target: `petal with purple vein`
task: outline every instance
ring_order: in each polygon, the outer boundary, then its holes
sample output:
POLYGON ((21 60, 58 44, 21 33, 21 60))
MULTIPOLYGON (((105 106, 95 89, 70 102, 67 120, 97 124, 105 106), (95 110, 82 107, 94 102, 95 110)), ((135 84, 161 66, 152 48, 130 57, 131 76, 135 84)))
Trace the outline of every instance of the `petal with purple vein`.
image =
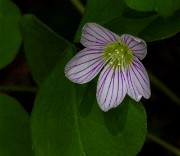
POLYGON ((81 41, 80 41, 82 45, 84 45, 86 47, 98 47, 98 46, 102 47, 106 45, 108 43, 116 42, 120 40, 119 36, 105 28, 95 23, 87 23, 83 28, 82 32, 81 41))
POLYGON ((69 62, 66 66, 65 69, 65 74, 67 77, 68 78, 75 83, 77 83, 81 84, 86 83, 93 79, 99 72, 102 69, 106 62, 103 58, 103 54, 102 49, 94 49, 86 48, 76 54, 69 62))
POLYGON ((121 40, 130 48, 134 55, 138 57, 138 58, 142 60, 146 56, 147 52, 147 46, 145 42, 143 40, 133 36, 131 35, 125 34, 121 36, 121 40))
POLYGON ((122 71, 121 71, 120 67, 114 68, 111 64, 107 64, 101 73, 99 78, 97 88, 97 92, 96 94, 98 103, 101 109, 106 112, 107 111, 112 108, 114 108, 118 106, 121 103, 125 96, 127 91, 125 80, 125 78, 122 71))
POLYGON ((143 65, 138 59, 139 58, 134 57, 134 58, 130 67, 127 69, 126 74, 126 81, 128 90, 127 94, 135 100, 135 101, 139 101, 140 100, 142 96, 147 99, 150 97, 151 93, 150 87, 150 83, 148 75, 146 71, 146 70, 143 65))

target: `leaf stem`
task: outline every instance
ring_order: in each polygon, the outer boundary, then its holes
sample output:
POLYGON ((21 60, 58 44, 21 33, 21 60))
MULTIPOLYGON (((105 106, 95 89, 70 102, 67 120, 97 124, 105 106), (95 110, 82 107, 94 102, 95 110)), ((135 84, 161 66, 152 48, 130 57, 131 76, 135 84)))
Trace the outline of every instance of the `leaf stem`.
POLYGON ((84 5, 78 0, 71 0, 71 2, 74 6, 79 12, 81 14, 83 14, 85 9, 84 5))
POLYGON ((150 79, 153 85, 157 87, 159 89, 165 94, 175 103, 179 106, 180 106, 180 100, 179 96, 178 96, 170 89, 164 84, 155 76, 150 72, 148 72, 150 79))
POLYGON ((19 92, 31 92, 36 93, 38 89, 35 87, 20 86, 0 86, 0 92, 14 91, 19 92))
POLYGON ((166 149, 170 151, 178 156, 180 156, 180 150, 177 148, 168 143, 160 138, 150 133, 147 133, 147 138, 152 141, 156 143, 166 149))

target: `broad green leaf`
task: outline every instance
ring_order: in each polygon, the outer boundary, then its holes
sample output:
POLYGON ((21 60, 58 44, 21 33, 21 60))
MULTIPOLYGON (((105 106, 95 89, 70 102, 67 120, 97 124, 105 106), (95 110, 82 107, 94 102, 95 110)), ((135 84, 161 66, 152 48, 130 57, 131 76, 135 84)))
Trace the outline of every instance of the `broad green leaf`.
MULTIPOLYGON (((146 113, 141 103, 137 103, 127 97, 125 101, 117 108, 106 113, 102 112, 95 101, 93 99, 90 107, 86 107, 86 103, 79 104, 77 102, 83 94, 76 94, 74 84, 67 79, 64 75, 64 67, 70 58, 68 54, 68 57, 64 57, 65 60, 60 60, 57 65, 41 86, 35 101, 34 108, 32 113, 31 124, 33 146, 37 156, 55 156, 59 155, 70 156, 82 156, 86 155, 93 156, 107 156, 112 155, 135 156, 140 150, 144 142, 146 134, 146 113)), ((91 92, 85 95, 87 99, 94 98, 96 94, 94 90, 94 94, 90 96, 91 92)), ((87 88, 91 89, 93 88, 89 87, 87 88)), ((85 93, 88 93, 87 89, 85 93)), ((83 100, 84 103, 87 100, 83 100)))
POLYGON ((132 100, 128 97, 127 97, 118 108, 111 110, 107 113, 103 113, 99 108, 97 103, 95 102, 93 106, 91 111, 87 117, 83 117, 79 115, 80 128, 80 134, 82 141, 84 144, 85 153, 88 155, 95 155, 106 156, 113 155, 132 156, 136 156, 139 151, 140 151, 143 144, 145 140, 146 134, 146 116, 145 111, 141 103, 137 103, 132 100))
MULTIPOLYGON (((126 34, 131 34, 141 38, 145 40, 146 41, 152 41, 164 39, 170 37, 174 35, 178 32, 180 31, 180 21, 179 19, 180 15, 180 11, 178 11, 171 16, 165 19, 160 16, 154 12, 138 12, 128 8, 124 9, 126 7, 121 1, 115 4, 111 0, 112 4, 113 5, 108 5, 108 7, 106 8, 113 10, 110 15, 112 16, 104 16, 103 18, 99 18, 99 16, 97 16, 97 13, 103 13, 104 9, 104 7, 100 7, 102 6, 97 4, 99 4, 101 0, 96 1, 96 2, 92 0, 89 0, 83 18, 76 35, 75 40, 76 41, 78 42, 80 40, 82 28, 85 23, 88 22, 96 22, 98 23, 119 35, 126 34), (116 10, 118 6, 120 11, 116 10), (122 7, 119 3, 123 4, 122 7), (95 11, 95 10, 99 10, 100 11, 95 11)), ((107 0, 102 4, 106 5, 107 0)), ((109 13, 109 11, 106 12, 109 13)))
POLYGON ((123 11, 126 7, 125 2, 124 4, 123 0, 88 0, 87 3, 86 7, 82 20, 78 29, 77 34, 76 32, 75 42, 79 42, 81 34, 81 31, 85 23, 90 22, 94 22, 98 23, 102 25, 110 20, 111 20, 116 17, 120 16, 123 12, 123 11))
POLYGON ((166 17, 173 15, 174 12, 180 9, 180 1, 178 0, 125 0, 125 1, 129 7, 138 11, 154 11, 158 12, 161 16, 166 17))
MULTIPOLYGON (((116 18, 110 21, 104 25, 106 27, 117 34, 121 35, 126 33, 134 35, 139 37, 145 40, 146 41, 150 41, 161 40, 170 37, 174 35, 178 32, 180 31, 180 21, 179 19, 180 15, 180 11, 179 11, 174 14, 174 15, 170 17, 165 19, 155 14, 156 15, 149 15, 144 17, 140 17, 141 13, 140 12, 136 19, 132 14, 128 13, 122 16, 116 18)), ((136 12, 133 13, 136 14, 136 12)))
MULTIPOLYGON (((37 156, 57 156, 59 155, 70 156, 68 152, 72 152, 74 156, 78 155, 79 156, 83 155, 80 139, 76 136, 79 134, 76 123, 74 121, 78 117, 73 115, 75 114, 70 114, 74 111, 75 101, 75 89, 73 83, 69 82, 67 78, 65 78, 64 73, 64 67, 66 62, 71 58, 67 56, 67 60, 64 56, 64 61, 60 62, 53 71, 51 75, 45 80, 36 98, 33 111, 32 113, 31 122, 32 140, 34 149, 37 156), (48 90, 47 87, 51 87, 48 90)), ((68 51, 67 54, 71 55, 71 51, 68 51)))
POLYGON ((20 14, 20 12, 16 5, 14 4, 9 0, 0 0, 0 69, 12 62, 16 55, 18 53, 22 38, 21 36, 19 24, 20 14))
POLYGON ((179 32, 180 32, 180 10, 177 12, 172 16, 168 18, 164 19, 161 17, 159 17, 154 20, 142 30, 141 31, 138 35, 138 36, 143 38, 144 40, 149 41, 161 40, 167 38, 168 38, 174 35, 179 32))
POLYGON ((34 16, 29 14, 30 15, 25 15, 23 16, 21 21, 22 29, 24 40, 24 49, 26 54, 27 60, 31 69, 33 77, 38 84, 41 84, 44 78, 49 74, 56 64, 58 59, 63 55, 66 50, 70 45, 68 41, 63 38, 59 36, 44 24, 34 16))
POLYGON ((130 34, 136 36, 138 36, 140 32, 158 17, 157 15, 151 15, 151 16, 139 18, 133 18, 130 16, 131 17, 121 16, 116 18, 110 21, 104 25, 107 28, 119 35, 126 34, 130 34))
POLYGON ((4 94, 0 94, 0 155, 5 156, 33 156, 32 145, 30 139, 29 119, 29 116, 25 110, 21 107, 20 103, 13 98, 4 94))

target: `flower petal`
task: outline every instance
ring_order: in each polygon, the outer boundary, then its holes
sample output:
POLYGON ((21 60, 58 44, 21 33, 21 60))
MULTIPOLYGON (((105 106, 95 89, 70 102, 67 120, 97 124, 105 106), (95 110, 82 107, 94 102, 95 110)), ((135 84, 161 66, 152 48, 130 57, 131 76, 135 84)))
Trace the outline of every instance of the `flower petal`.
POLYGON ((66 66, 65 69, 65 74, 69 79, 75 83, 83 84, 84 83, 88 82, 94 78, 99 72, 102 69, 106 62, 103 58, 103 49, 94 49, 86 48, 76 54, 69 62, 66 66))
POLYGON ((99 78, 97 88, 97 92, 96 94, 98 103, 101 109, 106 112, 107 111, 112 108, 114 108, 118 106, 121 103, 125 96, 127 91, 124 74, 123 73, 120 68, 121 67, 114 68, 111 64, 107 64, 101 73, 99 78))
POLYGON ((132 63, 128 70, 127 68, 126 75, 126 80, 127 84, 128 92, 127 92, 129 96, 133 98, 135 101, 139 101, 140 100, 142 96, 147 99, 149 98, 151 94, 150 87, 150 83, 148 75, 146 71, 146 70, 143 65, 138 59, 139 58, 134 57, 134 61, 133 59, 132 63))
POLYGON ((102 47, 106 45, 108 43, 119 41, 120 37, 114 33, 103 27, 95 23, 88 23, 83 27, 82 32, 81 41, 80 41, 83 46, 88 47, 95 47, 99 46, 102 47))
POLYGON ((147 46, 145 42, 144 40, 143 42, 143 40, 133 36, 126 34, 125 34, 121 36, 122 41, 130 48, 134 55, 138 57, 138 58, 142 60, 146 56, 147 52, 147 46))

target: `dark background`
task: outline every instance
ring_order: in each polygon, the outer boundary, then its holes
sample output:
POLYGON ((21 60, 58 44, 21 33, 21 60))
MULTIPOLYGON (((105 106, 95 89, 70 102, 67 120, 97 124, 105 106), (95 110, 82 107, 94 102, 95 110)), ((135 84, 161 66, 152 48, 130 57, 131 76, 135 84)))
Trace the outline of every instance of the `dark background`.
MULTIPOLYGON (((28 13, 32 13, 47 25, 61 36, 68 39, 69 41, 73 41, 74 36, 81 18, 81 16, 75 8, 71 4, 70 0, 13 0, 18 6, 23 14, 28 13)), ((151 86, 152 94, 151 98, 148 100, 142 100, 147 112, 148 122, 148 131, 156 135, 175 146, 180 148, 180 129, 179 125, 180 117, 180 106, 174 103, 161 91, 157 87, 152 84, 151 86)), ((176 34, 176 35, 170 38, 160 41, 153 42, 151 43, 147 43, 148 47, 148 54, 143 62, 146 68, 150 71, 172 90, 177 94, 180 95, 179 91, 180 85, 180 74, 179 76, 180 66, 179 64, 180 60, 180 34, 176 34)), ((32 78, 30 70, 27 64, 25 57, 22 46, 19 53, 14 61, 9 65, 5 68, 0 71, 0 85, 7 86, 15 85, 22 86, 36 86, 32 78)), ((172 153, 153 142, 147 139, 147 140, 138 156, 150 156, 154 155, 165 156, 173 156, 172 153)), ((19 100, 27 111, 30 113, 32 108, 34 99, 35 97, 35 93, 25 92, 13 92, 7 92, 7 93, 19 100)), ((86 4, 85 0, 82 2, 86 4)))

